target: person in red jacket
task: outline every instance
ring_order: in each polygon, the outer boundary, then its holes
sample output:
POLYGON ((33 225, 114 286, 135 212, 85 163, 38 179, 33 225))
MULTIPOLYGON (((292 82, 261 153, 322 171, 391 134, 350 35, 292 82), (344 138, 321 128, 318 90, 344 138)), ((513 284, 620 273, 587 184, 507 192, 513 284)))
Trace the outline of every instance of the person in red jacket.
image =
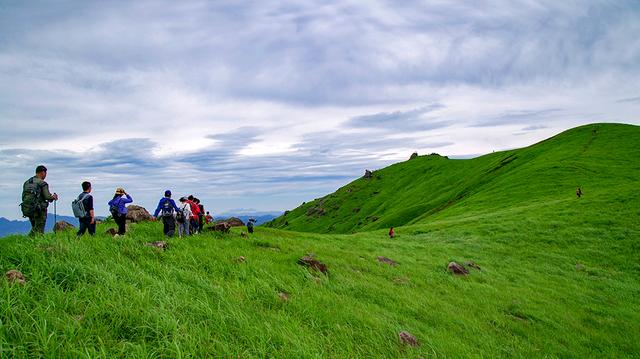
POLYGON ((393 227, 391 227, 389 231, 389 236, 392 240, 395 236, 395 232, 393 227))
POLYGON ((192 213, 192 217, 190 219, 190 228, 192 232, 192 234, 194 234, 198 233, 199 224, 200 210, 199 206, 194 202, 194 196, 190 195, 187 200, 187 203, 190 205, 192 213))

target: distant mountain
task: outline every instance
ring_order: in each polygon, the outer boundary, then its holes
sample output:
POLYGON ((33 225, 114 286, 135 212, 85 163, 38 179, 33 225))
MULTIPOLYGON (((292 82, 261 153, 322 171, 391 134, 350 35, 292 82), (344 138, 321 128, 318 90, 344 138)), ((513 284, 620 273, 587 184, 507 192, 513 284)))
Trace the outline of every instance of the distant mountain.
POLYGON ((256 225, 260 225, 264 223, 268 222, 282 215, 282 212, 259 212, 257 211, 253 213, 243 212, 237 213, 231 213, 233 212, 219 214, 214 216, 216 220, 229 218, 233 217, 241 219, 245 224, 250 218, 254 218, 256 221, 256 225))
MULTIPOLYGON (((28 219, 22 220, 9 220, 3 217, 0 217, 0 237, 2 237, 13 234, 27 234, 31 230, 31 226, 28 219)), ((77 227, 79 222, 77 218, 68 216, 57 215, 57 221, 65 221, 70 223, 77 227)), ((55 223, 54 214, 48 213, 46 222, 45 231, 52 231, 55 223)), ((102 217, 98 217, 99 220, 102 217)))

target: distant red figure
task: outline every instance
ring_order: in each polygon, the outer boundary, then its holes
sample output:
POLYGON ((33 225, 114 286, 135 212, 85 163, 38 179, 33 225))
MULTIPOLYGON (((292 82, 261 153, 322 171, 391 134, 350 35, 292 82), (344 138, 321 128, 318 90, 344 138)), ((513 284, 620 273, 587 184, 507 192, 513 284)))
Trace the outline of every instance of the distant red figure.
POLYGON ((389 231, 389 236, 392 240, 395 236, 395 232, 393 227, 391 227, 389 231))
POLYGON ((579 187, 577 187, 576 192, 576 194, 577 198, 581 198, 582 194, 581 188, 579 187))

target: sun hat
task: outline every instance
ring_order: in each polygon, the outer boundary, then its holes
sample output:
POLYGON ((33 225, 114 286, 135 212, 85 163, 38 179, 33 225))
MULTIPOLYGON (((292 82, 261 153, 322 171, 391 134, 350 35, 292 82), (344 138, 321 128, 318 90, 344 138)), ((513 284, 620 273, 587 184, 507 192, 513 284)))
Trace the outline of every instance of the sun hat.
POLYGON ((122 187, 118 187, 115 192, 116 194, 120 194, 121 195, 125 193, 125 191, 122 187))

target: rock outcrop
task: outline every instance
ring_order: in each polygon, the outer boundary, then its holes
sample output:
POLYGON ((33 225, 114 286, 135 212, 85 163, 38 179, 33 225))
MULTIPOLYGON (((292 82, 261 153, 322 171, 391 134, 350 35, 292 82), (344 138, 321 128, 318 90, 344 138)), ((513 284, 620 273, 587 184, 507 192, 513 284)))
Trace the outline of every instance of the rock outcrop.
POLYGON ((56 222, 53 229, 55 233, 59 232, 62 232, 70 228, 76 228, 72 224, 65 221, 60 221, 56 222))
POLYGON ((10 270, 5 273, 6 277, 10 284, 11 283, 16 283, 22 285, 26 284, 26 280, 24 276, 20 271, 16 270, 10 270))
POLYGON ((130 205, 127 207, 128 211, 126 216, 126 220, 130 222, 136 223, 148 221, 151 221, 153 218, 149 212, 143 207, 135 205, 130 205))
POLYGON ((456 275, 465 275, 469 274, 469 271, 463 266, 455 262, 450 262, 448 265, 448 271, 456 275))
POLYGON ((307 267, 318 271, 324 274, 328 272, 327 266, 323 263, 315 259, 313 255, 308 255, 303 257, 298 260, 298 264, 302 265, 307 267))

